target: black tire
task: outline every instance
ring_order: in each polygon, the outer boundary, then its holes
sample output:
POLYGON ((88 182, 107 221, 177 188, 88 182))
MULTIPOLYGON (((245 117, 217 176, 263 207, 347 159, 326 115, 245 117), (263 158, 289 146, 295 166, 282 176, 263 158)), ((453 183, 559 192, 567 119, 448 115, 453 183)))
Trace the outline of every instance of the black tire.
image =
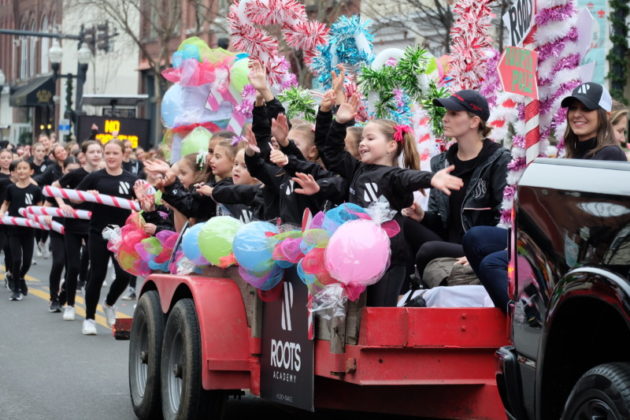
POLYGON ((203 391, 202 386, 202 370, 200 333, 194 304, 191 299, 181 299, 175 305, 169 315, 166 324, 162 350, 161 373, 162 403, 162 412, 165 420, 184 420, 216 418, 221 417, 226 394, 221 391, 203 391))
POLYGON ((137 417, 141 420, 151 420, 161 418, 160 360, 161 356, 165 317, 161 309, 159 296, 157 291, 148 291, 141 296, 135 309, 130 337, 129 352, 129 385, 133 409, 137 417))
POLYGON ((623 420, 630 419, 630 363, 610 363, 596 366, 585 373, 578 381, 569 395, 562 418, 566 420, 577 420, 598 418, 623 420))

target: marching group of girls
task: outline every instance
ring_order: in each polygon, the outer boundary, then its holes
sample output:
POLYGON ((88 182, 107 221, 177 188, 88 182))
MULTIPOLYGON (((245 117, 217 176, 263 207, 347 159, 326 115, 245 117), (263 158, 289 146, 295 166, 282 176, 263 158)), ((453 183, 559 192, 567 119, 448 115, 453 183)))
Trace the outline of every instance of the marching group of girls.
MULTIPOLYGON (((187 155, 172 166, 161 160, 146 160, 144 167, 148 183, 162 191, 162 204, 158 206, 146 183, 124 169, 125 145, 113 139, 104 146, 90 140, 82 144, 85 162, 75 170, 62 154, 53 153, 63 174, 52 185, 138 199, 142 206, 146 233, 153 234, 165 229, 181 231, 185 223, 199 223, 217 215, 229 215, 246 222, 253 220, 279 220, 283 223, 300 225, 305 208, 315 213, 345 202, 367 207, 375 201, 387 199, 402 230, 391 239, 391 264, 381 280, 367 289, 367 303, 371 306, 395 306, 401 293, 409 288, 412 274, 420 278, 429 261, 439 257, 461 257, 460 264, 470 263, 497 306, 505 310, 507 303, 507 263, 503 264, 507 238, 505 230, 497 228, 510 155, 509 151, 486 137, 490 131, 486 124, 490 114, 487 102, 477 91, 465 90, 436 101, 435 105, 445 107, 444 135, 454 141, 451 147, 431 160, 431 172, 421 171, 412 129, 388 120, 371 120, 361 128, 354 126, 360 98, 354 95, 347 99, 343 87, 343 71, 333 75, 333 89, 323 95, 314 125, 300 121, 287 122, 282 105, 272 94, 261 64, 252 63, 248 80, 258 92, 251 128, 246 129, 244 138, 226 130, 214 133, 207 153, 187 155), (427 211, 415 202, 414 192, 431 187, 427 211), (103 155, 105 168, 99 169, 103 155)), ((83 323, 83 334, 96 334, 95 314, 110 254, 101 231, 109 225, 123 226, 130 211, 86 203, 66 203, 57 198, 57 205, 66 210, 69 205, 92 210, 91 221, 65 219, 65 236, 59 235, 68 256, 66 266, 64 319, 74 319, 74 305, 81 243, 87 243, 90 267, 86 293, 86 319, 83 323)), ((568 158, 627 160, 614 140, 609 119, 611 98, 602 86, 586 82, 561 103, 568 108, 566 142, 568 158)), ((7 187, 2 211, 18 217, 17 208, 42 202, 41 190, 30 182, 32 164, 25 161, 11 162, 13 183, 7 187)), ((4 228, 11 244, 11 285, 14 295, 27 292, 23 280, 32 256, 33 234, 31 229, 10 226, 4 228)), ((114 304, 132 278, 115 263, 116 278, 102 305, 110 325, 115 319, 114 304)), ((0 151, 1 184, 8 175, 5 155, 0 151)), ((56 273, 51 283, 51 296, 59 292, 56 273)))

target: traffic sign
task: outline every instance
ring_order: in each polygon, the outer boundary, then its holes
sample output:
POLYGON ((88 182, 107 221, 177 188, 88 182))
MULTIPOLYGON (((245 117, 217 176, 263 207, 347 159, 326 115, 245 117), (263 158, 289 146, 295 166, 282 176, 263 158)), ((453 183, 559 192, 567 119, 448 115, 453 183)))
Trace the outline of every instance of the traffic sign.
POLYGON ((515 0, 503 16, 503 20, 507 30, 508 39, 506 44, 513 46, 522 46, 525 39, 535 25, 535 0, 515 0))
POLYGON ((61 135, 62 134, 66 134, 64 135, 70 134, 71 124, 69 119, 61 119, 59 123, 58 129, 61 135))
POLYGON ((538 99, 537 74, 537 53, 536 51, 515 47, 507 47, 502 56, 498 66, 499 74, 502 85, 504 91, 522 95, 534 99, 538 99))

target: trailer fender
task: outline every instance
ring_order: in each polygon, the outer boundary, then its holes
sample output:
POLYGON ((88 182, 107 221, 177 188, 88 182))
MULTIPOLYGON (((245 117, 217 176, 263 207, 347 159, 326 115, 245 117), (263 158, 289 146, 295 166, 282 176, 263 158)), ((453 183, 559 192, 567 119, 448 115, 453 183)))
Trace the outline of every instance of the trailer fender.
POLYGON ((251 355, 249 350, 250 332, 248 326, 244 303, 238 286, 231 279, 192 276, 153 275, 147 279, 147 288, 154 284, 160 296, 161 306, 164 313, 168 313, 179 298, 189 296, 193 299, 199 324, 201 343, 203 374, 203 389, 256 389, 255 381, 258 365, 258 358, 251 355))

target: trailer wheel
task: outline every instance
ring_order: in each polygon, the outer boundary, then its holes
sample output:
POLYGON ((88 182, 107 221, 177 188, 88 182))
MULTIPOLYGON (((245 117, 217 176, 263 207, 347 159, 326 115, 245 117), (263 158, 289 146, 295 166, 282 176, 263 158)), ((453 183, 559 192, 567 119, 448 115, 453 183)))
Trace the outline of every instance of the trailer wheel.
POLYGON ((202 372, 200 333, 194 304, 191 299, 181 299, 176 303, 168 317, 166 324, 162 350, 161 373, 162 401, 162 411, 165 420, 184 420, 202 418, 207 419, 220 417, 227 394, 220 391, 203 391, 201 382, 202 372))
POLYGON ((129 385, 133 409, 139 420, 147 420, 159 418, 161 413, 160 374, 159 375, 161 348, 164 330, 164 316, 161 310, 159 296, 156 291, 148 291, 141 296, 135 309, 130 338, 129 353, 129 385))
POLYGON ((562 418, 567 420, 596 419, 630 419, 630 363, 610 363, 596 366, 585 373, 577 382, 568 398, 562 418))

